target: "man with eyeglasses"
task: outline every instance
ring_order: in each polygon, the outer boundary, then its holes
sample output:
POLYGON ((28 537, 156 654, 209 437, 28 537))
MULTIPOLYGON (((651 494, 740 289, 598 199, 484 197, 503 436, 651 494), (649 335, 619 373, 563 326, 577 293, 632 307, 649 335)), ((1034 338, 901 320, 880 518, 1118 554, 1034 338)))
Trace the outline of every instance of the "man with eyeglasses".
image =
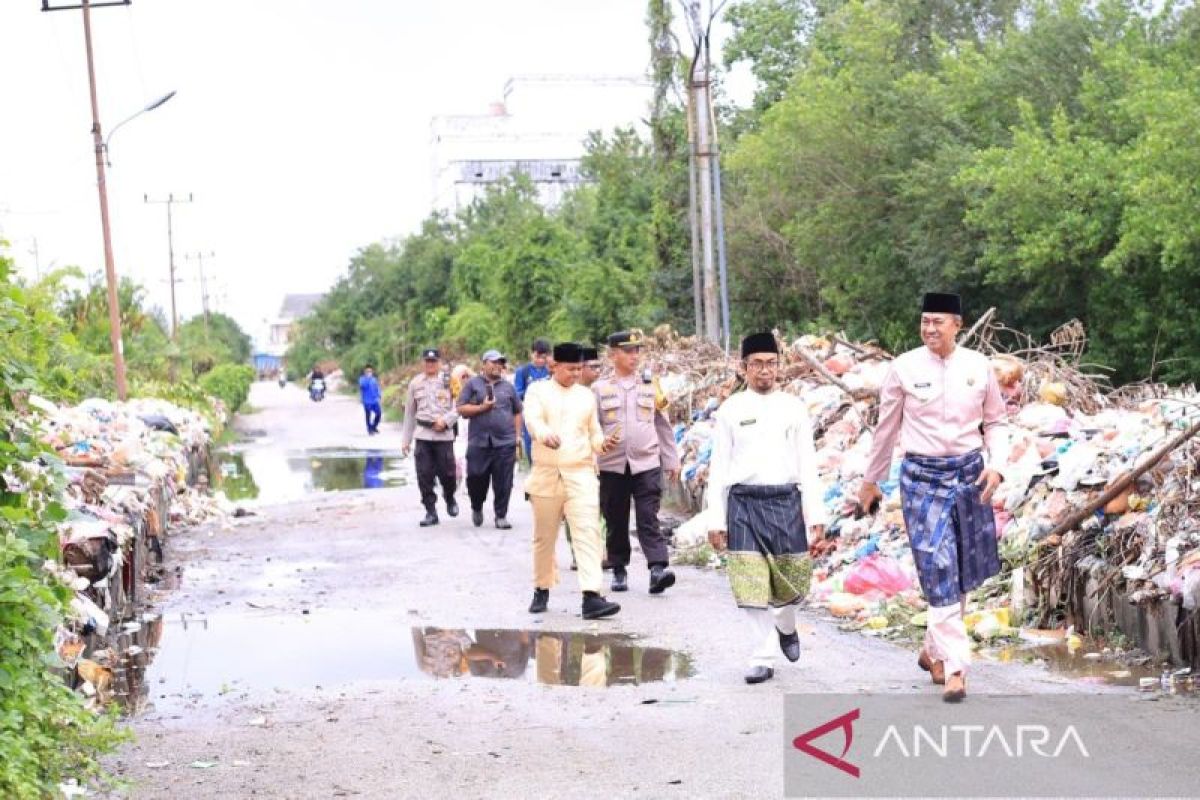
POLYGON ((800 647, 794 610, 807 594, 813 573, 807 547, 824 539, 826 516, 823 502, 824 492, 817 470, 811 420, 802 400, 777 388, 780 353, 773 332, 751 334, 742 341, 741 351, 748 389, 730 397, 717 411, 707 494, 710 519, 709 541, 718 552, 728 550, 727 572, 736 604, 743 610, 753 650, 745 682, 755 685, 773 678, 774 651, 778 647, 791 663, 800 659, 800 647))
POLYGON ((929 605, 925 638, 917 665, 929 673, 933 683, 944 685, 943 700, 959 703, 966 696, 966 670, 971 660, 970 642, 964 619, 966 594, 1000 571, 1000 562, 991 499, 1002 478, 996 467, 1006 461, 1005 403, 987 357, 955 343, 963 323, 961 300, 958 294, 926 293, 922 302, 920 330, 924 346, 896 357, 882 386, 878 418, 871 454, 858 499, 861 507, 870 511, 883 498, 878 483, 889 476, 897 439, 903 455, 899 478, 902 510, 922 590, 929 605))
POLYGON ((606 436, 616 436, 617 446, 599 457, 600 505, 606 527, 607 560, 613 568, 612 591, 628 591, 627 569, 631 560, 630 527, 631 502, 635 514, 638 539, 649 570, 649 594, 659 595, 675 584, 676 576, 669 568, 669 550, 658 520, 664 476, 669 483, 678 477, 680 462, 671 425, 658 404, 656 386, 648 373, 638 374, 642 337, 638 331, 622 331, 608 336, 609 357, 613 366, 613 375, 596 382, 592 388, 597 400, 599 419, 606 436))
POLYGON ((517 444, 522 428, 523 405, 513 385, 503 378, 508 359, 495 349, 483 353, 481 373, 469 379, 462 389, 458 403, 459 415, 470 420, 466 458, 466 486, 472 509, 472 522, 476 528, 483 524, 483 507, 491 483, 495 524, 501 530, 511 529, 507 514, 512 487, 515 463, 518 457, 517 444))

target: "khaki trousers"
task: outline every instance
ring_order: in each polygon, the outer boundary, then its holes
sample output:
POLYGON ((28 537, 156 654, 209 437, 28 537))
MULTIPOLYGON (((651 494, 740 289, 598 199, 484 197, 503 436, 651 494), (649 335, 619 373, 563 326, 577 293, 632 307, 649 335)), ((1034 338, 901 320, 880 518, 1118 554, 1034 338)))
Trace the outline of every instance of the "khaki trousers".
POLYGON ((535 588, 551 589, 559 581, 555 550, 558 534, 564 514, 572 532, 572 548, 577 565, 580 590, 600 593, 602 585, 601 559, 604 546, 599 523, 599 484, 594 470, 590 467, 564 470, 535 466, 525 487, 530 491, 534 517, 533 548, 533 576, 535 588))

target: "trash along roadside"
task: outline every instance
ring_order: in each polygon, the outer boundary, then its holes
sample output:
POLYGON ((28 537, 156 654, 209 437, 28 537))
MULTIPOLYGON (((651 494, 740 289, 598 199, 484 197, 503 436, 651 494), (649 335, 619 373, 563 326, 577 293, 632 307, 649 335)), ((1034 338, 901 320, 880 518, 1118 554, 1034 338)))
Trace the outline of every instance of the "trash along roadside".
MULTIPOLYGON (((1200 668, 1200 436, 1200 406, 1195 388, 1144 384, 1113 390, 1104 376, 1080 361, 1087 342, 1082 325, 1073 321, 1054 332, 1045 346, 992 321, 991 311, 959 341, 989 356, 1006 400, 1010 437, 1009 460, 999 467, 1005 479, 993 499, 1003 570, 972 595, 968 627, 980 643, 1020 639, 1022 629, 1058 631, 1130 639, 1153 657, 1200 668)), ((885 497, 876 514, 864 514, 854 501, 865 471, 877 412, 878 394, 892 356, 875 346, 833 335, 807 336, 782 345, 781 388, 802 397, 813 419, 819 469, 831 522, 826 547, 816 552, 811 603, 844 620, 844 626, 891 638, 916 638, 925 618, 900 506, 897 458, 881 488, 885 497)), ((680 503, 695 515, 675 530, 675 545, 720 563, 703 544, 709 524, 703 502, 710 458, 713 414, 730 394, 741 389, 735 361, 714 345, 679 337, 665 326, 654 331, 643 354, 670 403, 683 464, 680 503)))
MULTIPOLYGON (((142 604, 143 586, 157 580, 163 554, 163 543, 170 530, 195 525, 233 512, 221 496, 208 495, 212 443, 217 432, 203 415, 158 399, 133 399, 121 404, 93 398, 73 407, 61 407, 35 396, 28 403, 38 419, 43 441, 59 455, 67 484, 63 499, 67 515, 58 525, 61 556, 58 563, 49 561, 43 566, 74 592, 69 617, 58 627, 55 637, 57 664, 68 684, 86 697, 88 706, 98 710, 115 700, 123 703, 136 700, 146 655, 143 647, 128 644, 142 623, 134 621, 142 604)), ((226 419, 219 400, 215 402, 214 419, 226 419)))

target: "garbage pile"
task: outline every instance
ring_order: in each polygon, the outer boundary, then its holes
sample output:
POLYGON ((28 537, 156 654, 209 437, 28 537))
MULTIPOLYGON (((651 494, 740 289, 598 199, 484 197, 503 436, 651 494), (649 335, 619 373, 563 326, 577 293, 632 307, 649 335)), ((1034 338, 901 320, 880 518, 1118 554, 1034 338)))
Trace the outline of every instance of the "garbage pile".
POLYGON ((209 496, 204 490, 208 481, 208 451, 212 436, 211 424, 200 414, 157 399, 136 399, 121 404, 93 398, 73 407, 62 407, 35 397, 30 404, 40 412, 43 440, 61 456, 68 484, 64 493, 65 517, 59 524, 61 564, 48 563, 45 567, 75 591, 72 619, 56 633, 56 648, 62 664, 75 670, 85 691, 99 706, 107 702, 115 665, 84 657, 93 634, 102 640, 135 615, 142 582, 154 559, 161 561, 163 539, 171 527, 194 525, 231 512, 223 498, 209 496))
MULTIPOLYGON (((984 319, 963 341, 990 356, 1008 408, 1010 441, 1007 463, 998 466, 1005 479, 993 499, 1004 571, 977 592, 974 600, 982 610, 967 621, 978 638, 1014 635, 1027 609, 1041 628, 1070 622, 1076 581, 1089 581, 1138 603, 1173 602, 1192 612, 1200 602, 1200 439, 1200 407, 1195 389, 1144 385, 1113 392, 1102 375, 1088 374, 1078 366, 1086 341, 1077 321, 1057 330, 1041 348, 1014 332, 984 319), (1102 499, 1095 513, 1082 513, 1102 499)), ((781 388, 802 397, 813 420, 819 471, 825 486, 832 544, 817 555, 812 602, 863 627, 879 631, 921 623, 923 606, 904 526, 898 488, 900 453, 881 487, 885 498, 876 514, 864 514, 855 501, 870 452, 879 391, 892 357, 877 347, 836 336, 804 336, 781 348, 781 388)), ((701 508, 711 454, 713 414, 728 395, 741 388, 735 361, 713 346, 691 347, 691 341, 659 329, 644 354, 671 402, 681 454, 684 491, 695 508, 701 508)), ((710 526, 704 511, 675 531, 677 545, 700 544, 710 526)))

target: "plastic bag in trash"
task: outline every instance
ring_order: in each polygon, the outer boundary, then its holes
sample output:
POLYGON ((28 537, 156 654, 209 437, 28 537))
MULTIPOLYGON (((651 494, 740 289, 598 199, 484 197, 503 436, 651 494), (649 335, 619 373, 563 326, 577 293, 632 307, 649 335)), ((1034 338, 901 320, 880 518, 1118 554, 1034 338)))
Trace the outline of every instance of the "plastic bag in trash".
POLYGON ((878 596, 889 597, 912 587, 912 580, 897 561, 883 554, 873 554, 861 560, 852 566, 846 576, 843 584, 846 591, 859 596, 878 596))

